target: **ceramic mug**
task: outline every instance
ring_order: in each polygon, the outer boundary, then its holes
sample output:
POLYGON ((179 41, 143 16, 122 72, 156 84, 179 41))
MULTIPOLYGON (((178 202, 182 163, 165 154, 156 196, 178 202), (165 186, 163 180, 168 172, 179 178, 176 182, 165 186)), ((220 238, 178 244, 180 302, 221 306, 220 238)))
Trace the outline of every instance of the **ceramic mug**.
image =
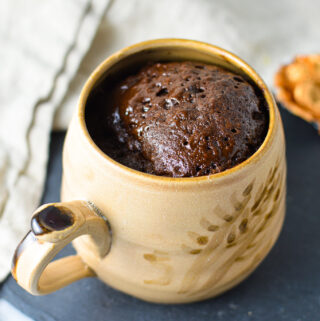
POLYGON ((281 118, 273 97, 263 81, 252 68, 236 56, 218 47, 197 41, 174 39, 162 39, 143 42, 121 50, 108 58, 92 73, 82 90, 77 110, 70 124, 64 146, 63 159, 62 203, 46 204, 37 209, 31 221, 31 230, 17 248, 13 262, 12 274, 20 285, 32 294, 47 294, 82 278, 95 276, 112 287, 147 301, 166 303, 182 303, 200 300, 215 296, 239 283, 253 271, 268 253, 277 239, 284 220, 285 208, 286 179, 285 143, 281 118), (249 158, 240 164, 223 172, 207 176, 188 178, 173 178, 156 176, 136 171, 118 163, 100 150, 88 134, 85 118, 86 101, 93 88, 104 78, 127 73, 129 69, 149 61, 192 60, 222 66, 243 75, 261 89, 269 109, 269 125, 266 137, 259 149, 249 158), (71 240, 76 250, 76 255, 50 261, 71 240))

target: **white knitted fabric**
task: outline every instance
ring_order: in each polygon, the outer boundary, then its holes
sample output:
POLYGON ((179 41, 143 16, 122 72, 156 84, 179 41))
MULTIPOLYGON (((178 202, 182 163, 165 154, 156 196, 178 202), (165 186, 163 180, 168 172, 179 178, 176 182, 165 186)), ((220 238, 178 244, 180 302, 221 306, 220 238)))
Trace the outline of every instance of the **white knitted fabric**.
POLYGON ((108 1, 91 0, 40 0, 11 0, 0 2, 0 152, 0 281, 8 274, 14 249, 29 227, 30 216, 39 203, 42 191, 46 168, 49 139, 54 112, 67 92, 70 80, 74 77, 83 58, 89 48, 107 8, 108 1))

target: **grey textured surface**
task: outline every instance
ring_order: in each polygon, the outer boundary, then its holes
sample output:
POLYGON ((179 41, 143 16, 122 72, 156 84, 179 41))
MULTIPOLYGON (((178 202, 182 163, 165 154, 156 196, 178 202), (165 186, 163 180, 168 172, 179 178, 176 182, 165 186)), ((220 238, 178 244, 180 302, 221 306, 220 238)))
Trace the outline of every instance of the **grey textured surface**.
MULTIPOLYGON (((89 320, 108 320, 112 321, 125 320, 135 321, 150 320, 201 320, 242 321, 246 320, 263 321, 318 321, 320 317, 320 215, 319 211, 320 205, 320 138, 317 133, 310 125, 282 110, 287 142, 288 175, 287 215, 283 230, 277 243, 270 254, 254 273, 244 282, 232 290, 217 298, 197 303, 185 305, 159 305, 147 303, 131 297, 112 289, 94 278, 82 280, 55 293, 42 297, 33 297, 19 288, 11 277, 3 284, 0 295, 28 315, 38 321, 89 320)), ((57 133, 52 135, 51 155, 45 192, 43 202, 57 201, 59 197, 59 188, 61 176, 61 150, 64 137, 64 133, 57 133)), ((61 255, 66 255, 74 251, 68 246, 61 255)))

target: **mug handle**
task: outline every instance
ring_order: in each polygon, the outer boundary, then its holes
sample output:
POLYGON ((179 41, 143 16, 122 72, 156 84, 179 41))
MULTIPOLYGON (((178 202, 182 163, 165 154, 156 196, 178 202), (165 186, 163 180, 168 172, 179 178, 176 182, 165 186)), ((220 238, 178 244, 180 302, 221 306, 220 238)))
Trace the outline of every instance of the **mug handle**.
POLYGON ((31 220, 31 229, 16 249, 13 259, 11 272, 18 284, 33 295, 41 295, 50 293, 82 278, 95 276, 95 274, 82 260, 78 255, 74 255, 51 261, 56 255, 63 248, 74 239, 82 235, 87 235, 91 240, 92 248, 90 248, 98 257, 102 258, 109 252, 111 244, 111 231, 108 223, 104 217, 92 202, 80 201, 72 201, 68 202, 45 204, 36 210, 31 220))

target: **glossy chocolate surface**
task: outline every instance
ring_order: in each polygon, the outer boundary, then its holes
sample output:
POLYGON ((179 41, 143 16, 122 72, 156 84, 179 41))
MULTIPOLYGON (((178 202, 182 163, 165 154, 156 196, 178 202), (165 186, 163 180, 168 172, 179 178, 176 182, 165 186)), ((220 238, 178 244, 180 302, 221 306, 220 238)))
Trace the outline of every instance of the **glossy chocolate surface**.
POLYGON ((103 82, 91 93, 86 108, 86 118, 88 130, 96 144, 107 154, 122 164, 140 171, 161 176, 182 177, 189 177, 207 175, 223 171, 242 162, 253 154, 264 140, 268 126, 268 111, 262 94, 243 77, 217 66, 191 62, 171 62, 169 63, 157 63, 144 66, 139 72, 124 79, 114 85, 103 82))

